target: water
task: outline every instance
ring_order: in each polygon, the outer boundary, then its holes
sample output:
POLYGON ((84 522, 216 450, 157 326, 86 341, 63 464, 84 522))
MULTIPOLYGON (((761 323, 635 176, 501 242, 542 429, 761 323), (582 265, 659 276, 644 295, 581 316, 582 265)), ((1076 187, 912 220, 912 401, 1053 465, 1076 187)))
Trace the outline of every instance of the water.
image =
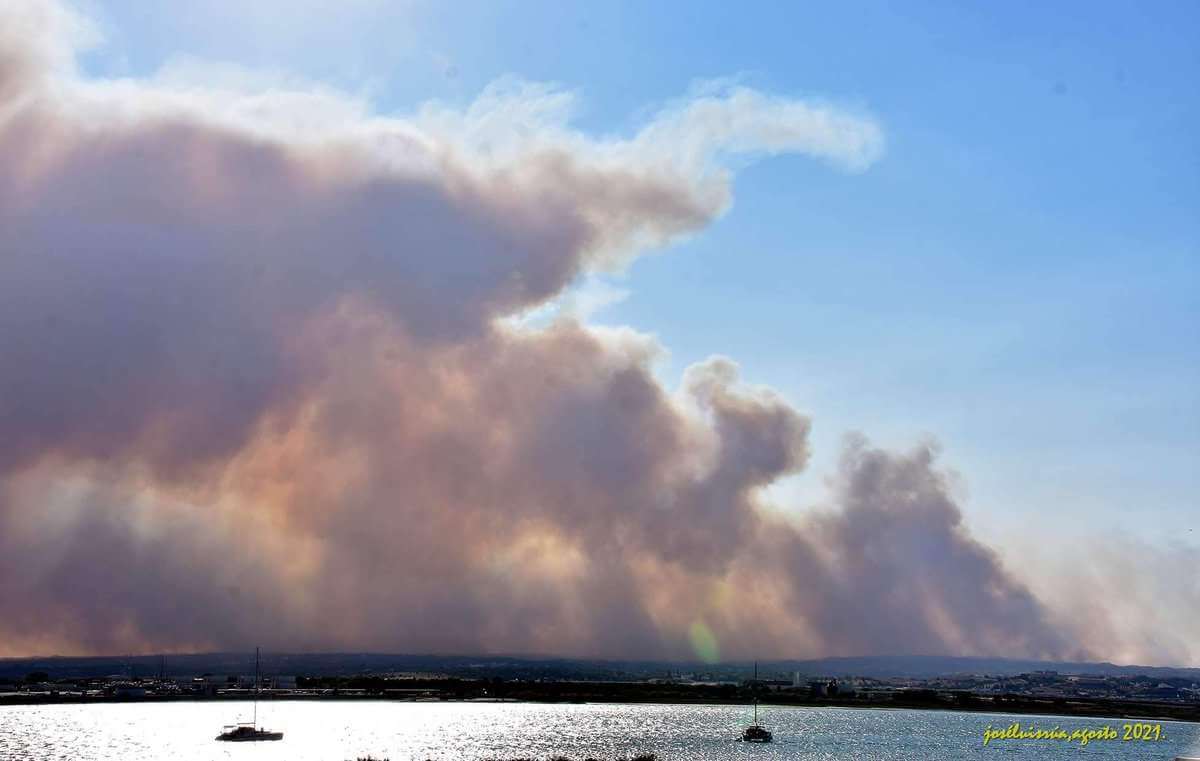
POLYGON ((353 702, 279 702, 259 704, 260 725, 286 733, 281 742, 229 744, 213 740, 223 724, 250 717, 250 703, 220 702, 21 706, 0 708, 0 759, 107 761, 237 759, 305 761, 342 761, 369 754, 397 761, 443 760, 480 761, 487 758, 544 757, 559 753, 578 759, 591 755, 607 759, 639 752, 654 752, 667 761, 714 761, 718 759, 865 761, 958 761, 962 759, 1167 759, 1200 748, 1200 724, 1161 722, 1165 739, 1157 742, 1094 741, 1085 748, 1061 741, 996 741, 984 748, 982 738, 985 727, 1006 727, 1013 721, 1045 728, 1099 728, 1107 724, 1121 730, 1122 720, 1019 716, 926 711, 764 707, 759 714, 777 738, 772 745, 749 745, 733 740, 748 721, 749 709, 738 706, 353 702))

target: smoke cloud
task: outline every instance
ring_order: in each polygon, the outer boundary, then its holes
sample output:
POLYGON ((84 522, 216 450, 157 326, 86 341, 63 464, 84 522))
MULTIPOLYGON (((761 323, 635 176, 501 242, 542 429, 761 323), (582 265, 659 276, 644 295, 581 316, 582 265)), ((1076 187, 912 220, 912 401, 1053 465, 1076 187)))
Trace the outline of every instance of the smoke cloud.
POLYGON ((992 551, 970 536, 931 447, 895 454, 850 441, 828 503, 792 519, 764 509, 762 489, 807 465, 809 420, 774 393, 742 383, 734 362, 718 357, 688 369, 678 390, 663 388, 651 371, 660 347, 649 337, 563 318, 536 329, 509 320, 563 294, 578 279, 702 230, 730 205, 729 155, 805 154, 845 171, 863 171, 883 153, 882 131, 871 118, 822 104, 713 84, 663 108, 630 138, 593 138, 571 127, 572 94, 515 80, 497 83, 464 111, 433 103, 408 116, 379 116, 367 104, 320 88, 207 86, 166 75, 150 80, 88 80, 73 73, 73 50, 89 38, 87 25, 58 4, 12 0, 0 7, 0 605, 0 655, 240 648, 258 642, 276 649, 355 649, 703 657, 887 653, 1081 655, 1077 647, 992 551))

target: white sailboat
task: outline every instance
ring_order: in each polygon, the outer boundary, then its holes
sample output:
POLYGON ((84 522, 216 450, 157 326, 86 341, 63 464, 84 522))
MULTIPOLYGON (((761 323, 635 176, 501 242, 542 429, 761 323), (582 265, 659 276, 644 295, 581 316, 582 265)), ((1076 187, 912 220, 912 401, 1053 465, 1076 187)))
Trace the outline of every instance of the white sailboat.
POLYGON ((259 648, 256 648, 253 717, 251 722, 247 723, 242 722, 232 725, 226 725, 221 733, 215 739, 219 741, 241 742, 250 741, 274 741, 283 739, 283 733, 266 730, 257 726, 257 699, 260 687, 259 648))

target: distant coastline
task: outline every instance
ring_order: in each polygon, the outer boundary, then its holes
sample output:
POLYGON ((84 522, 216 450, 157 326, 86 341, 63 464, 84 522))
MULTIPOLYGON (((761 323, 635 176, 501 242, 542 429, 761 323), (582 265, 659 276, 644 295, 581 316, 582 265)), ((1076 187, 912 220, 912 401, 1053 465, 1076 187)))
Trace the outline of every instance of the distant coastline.
MULTIPOLYGON (((503 687, 486 681, 435 680, 399 691, 356 689, 302 690, 265 693, 259 699, 267 701, 341 701, 559 703, 678 704, 742 705, 747 698, 723 696, 710 688, 679 685, 650 685, 637 683, 558 682, 548 683, 505 683, 503 687)), ((762 695, 761 705, 801 707, 931 710, 1119 719, 1123 718, 1166 720, 1200 723, 1200 704, 1028 696, 992 696, 946 695, 930 690, 912 690, 882 698, 815 698, 775 693, 762 695)), ((230 692, 211 696, 189 695, 150 695, 133 697, 110 695, 50 694, 31 692, 0 693, 0 707, 53 704, 98 705, 132 703, 233 701, 248 700, 249 694, 230 692)))
MULTIPOLYGON (((756 697, 764 704, 810 707, 937 710, 1108 718, 1165 719, 1200 723, 1200 669, 930 656, 885 656, 761 662, 757 680, 751 662, 712 663, 520 657, 515 656, 358 653, 263 653, 261 690, 263 700, 497 701, 539 703, 621 703, 747 705, 756 697)), ((135 702, 249 699, 255 664, 245 653, 197 653, 166 655, 0 659, 0 706, 56 703, 95 704, 135 702)))

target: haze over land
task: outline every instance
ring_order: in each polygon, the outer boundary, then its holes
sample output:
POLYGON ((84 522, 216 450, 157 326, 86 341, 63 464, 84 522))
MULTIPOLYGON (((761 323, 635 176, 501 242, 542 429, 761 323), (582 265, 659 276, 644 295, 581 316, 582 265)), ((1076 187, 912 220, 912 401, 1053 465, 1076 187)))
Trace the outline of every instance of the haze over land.
MULTIPOLYGON (((485 656, 413 655, 374 653, 263 653, 261 660, 262 673, 272 674, 339 677, 405 675, 409 678, 438 675, 469 680, 525 680, 632 681, 661 680, 666 676, 686 682, 695 677, 736 682, 751 678, 757 665, 762 678, 792 680, 797 670, 804 679, 821 677, 926 678, 961 675, 1015 676, 1048 669, 1060 674, 1193 679, 1200 677, 1200 669, 970 657, 911 656, 872 656, 805 660, 747 661, 711 664, 695 661, 654 661, 485 656)), ((253 656, 237 653, 195 653, 171 655, 15 658, 0 658, 0 680, 23 681, 30 673, 43 672, 52 679, 167 675, 173 679, 205 674, 240 674, 253 667, 253 656)))
POLYGON ((960 486, 929 441, 895 452, 852 433, 820 504, 774 511, 763 489, 806 470, 811 451, 810 414, 739 374, 736 358, 717 356, 689 367, 673 388, 655 376, 655 363, 667 349, 645 333, 589 324, 584 310, 558 309, 582 276, 608 271, 705 229, 730 208, 734 167, 783 153, 806 156, 833 173, 867 173, 887 152, 887 126, 863 111, 721 83, 698 88, 654 111, 630 134, 597 136, 572 126, 572 95, 552 86, 506 79, 462 109, 432 102, 407 115, 378 115, 366 101, 319 86, 238 88, 160 78, 97 79, 78 74, 74 57, 95 31, 65 5, 39 0, 0 0, 0 624, 0 655, 229 650, 260 642, 277 651, 527 652, 624 658, 778 658, 909 653, 1195 664, 1198 586, 1116 549, 1064 545, 1061 553, 1088 570, 1100 555, 1128 572, 1119 588, 1108 573, 1042 582, 1037 590, 964 522, 960 486))

